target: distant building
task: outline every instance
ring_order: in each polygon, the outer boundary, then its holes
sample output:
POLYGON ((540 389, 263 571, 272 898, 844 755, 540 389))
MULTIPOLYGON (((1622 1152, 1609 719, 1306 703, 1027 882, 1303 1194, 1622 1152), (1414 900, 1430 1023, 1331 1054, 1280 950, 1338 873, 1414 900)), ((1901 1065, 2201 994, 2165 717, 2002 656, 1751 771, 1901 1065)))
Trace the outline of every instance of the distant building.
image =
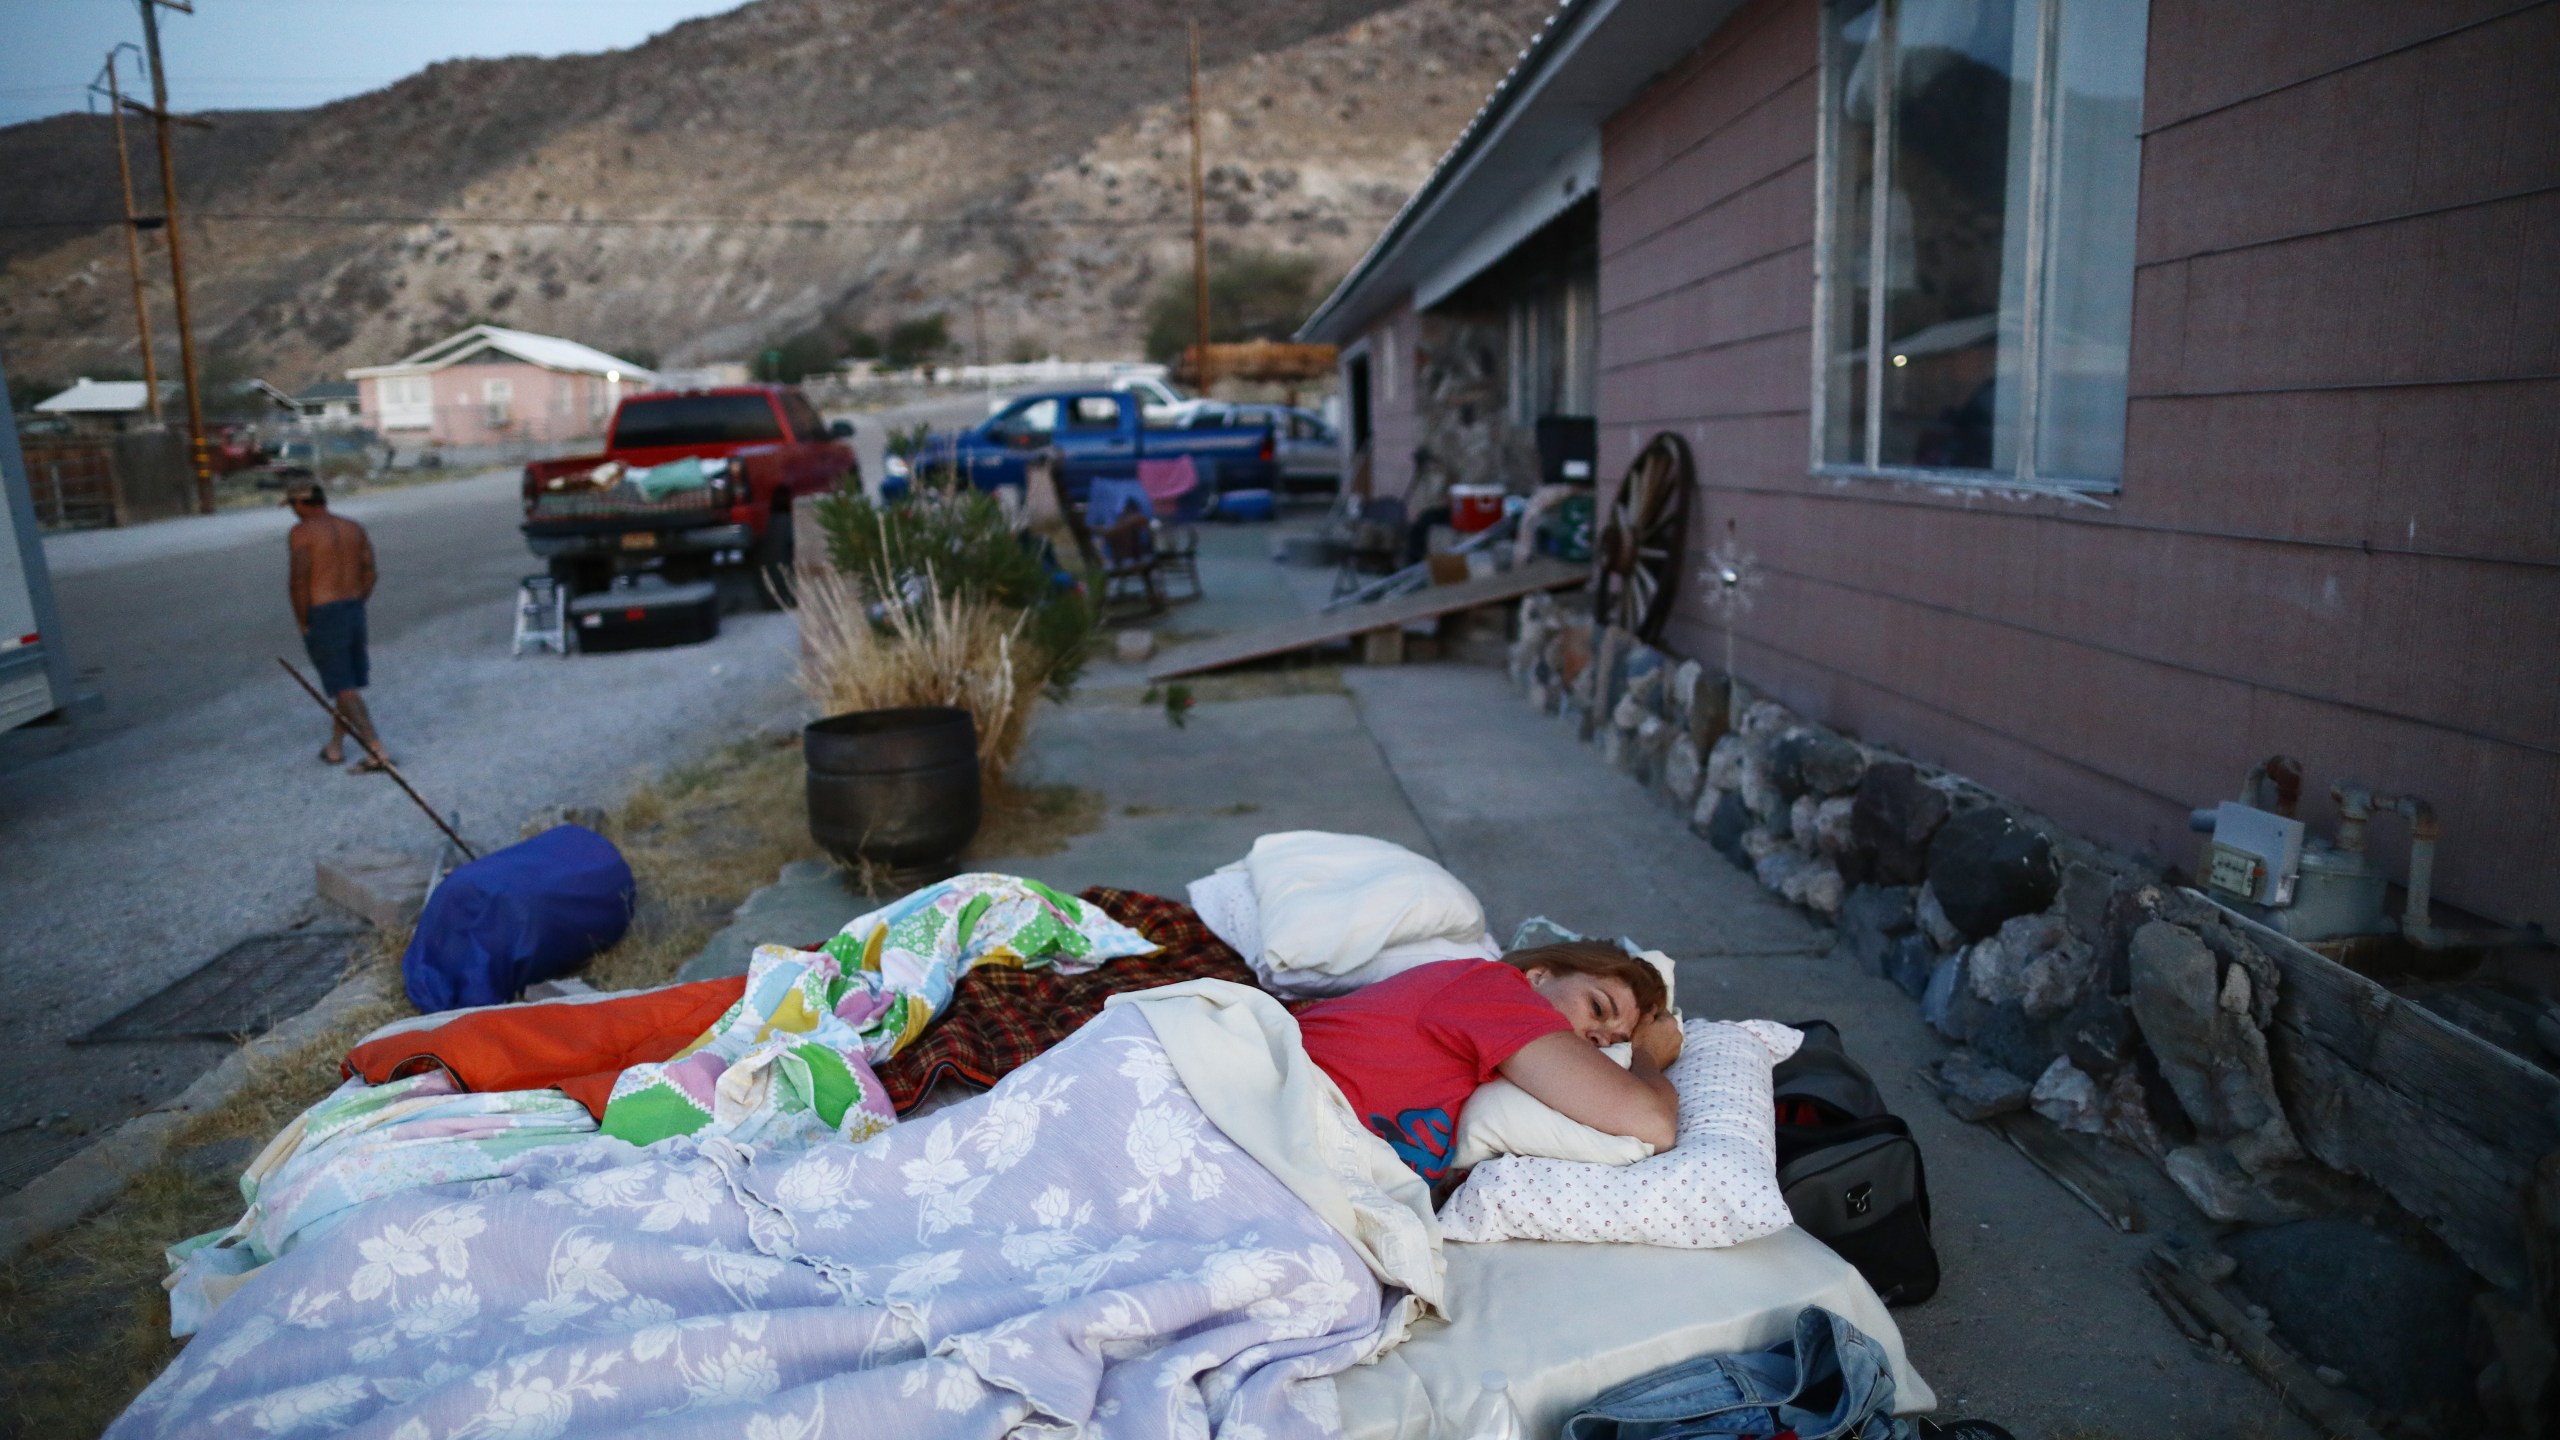
MULTIPOLYGON (((34 405, 34 412, 66 422, 70 433, 78 435, 113 435, 148 424, 147 387, 143 381, 100 381, 81 376, 72 387, 34 405)), ((164 384, 161 391, 165 402, 176 394, 176 387, 164 384)))
POLYGON ((318 382, 290 397, 293 408, 306 424, 323 428, 349 428, 362 422, 362 397, 360 383, 352 380, 318 382))
POLYGON ((575 341, 483 324, 472 326, 389 365, 349 369, 346 376, 358 386, 362 421, 393 443, 466 446, 563 441, 599 433, 622 393, 657 385, 655 372, 575 341))
POLYGON ((707 364, 683 368, 670 368, 660 372, 659 382, 668 389, 703 389, 747 384, 752 377, 748 366, 742 362, 713 362, 707 364))

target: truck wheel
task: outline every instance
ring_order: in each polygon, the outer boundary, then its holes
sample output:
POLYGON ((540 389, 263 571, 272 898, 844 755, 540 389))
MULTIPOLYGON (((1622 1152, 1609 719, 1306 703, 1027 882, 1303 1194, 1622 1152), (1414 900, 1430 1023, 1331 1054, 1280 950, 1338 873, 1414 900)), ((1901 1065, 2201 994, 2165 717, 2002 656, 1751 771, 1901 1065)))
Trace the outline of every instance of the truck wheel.
POLYGON ((757 607, 768 611, 783 609, 793 594, 791 587, 795 550, 793 512, 786 506, 776 509, 770 517, 766 531, 751 558, 757 607))

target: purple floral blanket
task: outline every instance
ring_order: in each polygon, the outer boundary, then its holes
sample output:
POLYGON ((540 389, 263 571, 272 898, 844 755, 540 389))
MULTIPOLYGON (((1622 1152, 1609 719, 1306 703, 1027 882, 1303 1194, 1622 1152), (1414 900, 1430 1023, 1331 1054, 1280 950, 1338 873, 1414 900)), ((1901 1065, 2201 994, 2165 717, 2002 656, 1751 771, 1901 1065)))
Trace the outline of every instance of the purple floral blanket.
POLYGON ((1018 1433, 1272 1440, 1337 1433, 1332 1375, 1376 1351, 1394 1328, 1381 1286, 1343 1236, 1209 1123, 1135 1009, 1113 1009, 984 1095, 851 1146, 833 1139, 783 1153, 684 1138, 641 1149, 605 1137, 544 1153, 501 1178, 416 1191, 366 1204, 257 1274, 108 1431, 109 1438, 360 1435, 375 1440, 547 1440, 551 1437, 994 1437, 1018 1433))

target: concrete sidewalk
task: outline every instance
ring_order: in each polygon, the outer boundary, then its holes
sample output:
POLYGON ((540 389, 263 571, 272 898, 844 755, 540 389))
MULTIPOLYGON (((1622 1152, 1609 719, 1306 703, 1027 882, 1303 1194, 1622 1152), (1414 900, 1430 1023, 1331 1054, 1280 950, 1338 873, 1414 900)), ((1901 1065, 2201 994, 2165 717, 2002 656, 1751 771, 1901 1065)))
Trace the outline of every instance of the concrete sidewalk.
MULTIPOLYGON (((2241 1369, 2199 1357, 2144 1291, 2134 1267, 2158 1236, 2117 1234, 1989 1130, 1953 1120, 1914 1072, 1947 1051, 1898 987, 1829 956, 1831 936, 1720 857, 1665 804, 1610 768, 1562 722, 1531 709, 1496 669, 1434 664, 1348 672, 1364 728, 1381 749, 1441 861, 1482 896, 1499 934, 1532 912, 1587 933, 1628 936, 1671 953, 1680 964, 1678 1001, 1690 1016, 1832 1020, 1918 1138, 1926 1157, 1944 1282, 1935 1299, 1897 1312, 1914 1364, 1939 1392, 1943 1415, 1981 1415, 2025 1437, 2307 1437, 2267 1389, 2241 1369)), ((2150 1216, 2184 1205, 2164 1186, 2141 1197, 2150 1216)))
MULTIPOLYGON (((1100 790, 1109 805, 1104 826, 1056 856, 982 862, 1071 889, 1098 883, 1180 896, 1186 882, 1240 856, 1263 831, 1316 827, 1379 835, 1435 855, 1483 898, 1498 936, 1534 913, 1587 933, 1627 935, 1672 953, 1680 964, 1679 1002, 1691 1016, 1833 1020, 1919 1138, 1927 1159, 1944 1283, 1935 1299, 1897 1312, 1914 1363, 1940 1393, 1944 1414, 1993 1418, 2026 1440, 2269 1440, 2310 1434, 2246 1371, 2200 1357, 2143 1291, 2134 1267, 2156 1235, 2118 1235, 1989 1130, 1954 1121, 1914 1073, 1946 1050, 1897 988, 1828 955, 1831 936, 1741 874, 1555 721, 1528 708, 1493 669, 1450 664, 1351 672, 1349 694, 1204 702, 1179 732, 1151 705, 1088 701, 1044 715, 1031 747, 1038 776, 1100 790)), ((768 895, 790 906, 777 934, 736 936, 736 965, 752 940, 807 940, 864 909, 817 869, 768 895)), ((2164 1187, 2141 1197, 2152 1216, 2184 1203, 2164 1187)))
MULTIPOLYGON (((1831 1019, 1918 1137, 1927 1160, 1944 1285, 1931 1301, 1897 1312, 1914 1364, 1939 1392, 1943 1414, 1991 1418, 2026 1440, 2267 1440, 2311 1435, 2245 1370, 2205 1358, 2181 1337, 2140 1285, 2135 1265, 2163 1230, 2192 1232, 2196 1217, 2165 1183, 2136 1191, 2154 1233, 2119 1235, 1990 1131, 1953 1120, 1914 1073, 1947 1050, 1896 986, 1830 956, 1832 936, 1719 857, 1663 802, 1609 767, 1564 724, 1531 708, 1496 669, 1450 663, 1342 671, 1259 677, 1318 692, 1220 699, 1255 686, 1206 682, 1187 726, 1175 730, 1135 682, 1135 667, 1098 666, 1070 706, 1042 708, 1025 761, 1028 778, 1098 790, 1106 803, 1104 824, 1057 855, 978 861, 1071 889, 1099 883, 1181 897, 1185 883, 1237 858, 1265 831, 1313 827, 1380 835, 1437 857, 1482 897, 1497 937, 1535 913, 1583 933, 1630 936, 1677 958, 1680 1003, 1693 1017, 1831 1019)), ((1209 535, 1219 552, 1203 568, 1218 605, 1178 609, 1167 624, 1217 629, 1312 606, 1326 578, 1254 559, 1270 530, 1209 535)), ((817 868, 765 893, 778 933, 751 936, 748 920, 696 975, 742 968, 749 940, 806 941, 860 912, 829 873, 817 868)))

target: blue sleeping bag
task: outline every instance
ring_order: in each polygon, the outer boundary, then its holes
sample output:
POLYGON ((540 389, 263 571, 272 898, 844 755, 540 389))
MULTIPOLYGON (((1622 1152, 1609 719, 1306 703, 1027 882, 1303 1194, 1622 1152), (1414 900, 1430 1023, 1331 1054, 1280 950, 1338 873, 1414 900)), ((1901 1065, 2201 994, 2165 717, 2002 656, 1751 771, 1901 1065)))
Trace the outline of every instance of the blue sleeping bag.
POLYGON ((436 886, 401 962, 406 993, 421 1012, 508 1003, 526 986, 569 972, 621 939, 634 912, 635 883, 631 868, 610 841, 583 826, 563 825, 459 867, 436 886))

